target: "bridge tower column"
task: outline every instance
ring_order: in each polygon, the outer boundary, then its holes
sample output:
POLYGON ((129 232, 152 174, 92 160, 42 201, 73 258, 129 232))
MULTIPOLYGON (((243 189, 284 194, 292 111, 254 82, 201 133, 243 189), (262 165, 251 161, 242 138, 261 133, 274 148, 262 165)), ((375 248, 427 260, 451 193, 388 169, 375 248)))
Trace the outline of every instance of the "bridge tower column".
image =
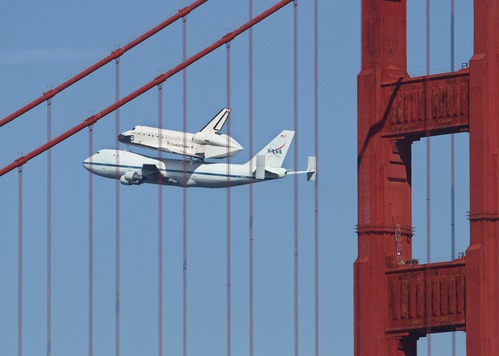
POLYGON ((499 355, 499 243, 499 94, 499 5, 498 1, 475 0, 474 11, 474 54, 470 62, 470 225, 470 244, 466 254, 466 276, 467 282, 466 313, 467 355, 499 355))
MULTIPOLYGON (((358 257, 354 264, 354 329, 355 335, 354 354, 358 356, 381 355, 391 356, 416 355, 416 345, 417 337, 409 333, 387 334, 389 302, 385 271, 388 263, 412 259, 411 166, 411 143, 397 138, 386 138, 381 135, 389 114, 385 108, 389 106, 382 90, 383 83, 397 81, 407 77, 406 68, 406 0, 362 0, 362 65, 358 80, 358 257)), ((395 96, 387 100, 393 100, 395 96)))

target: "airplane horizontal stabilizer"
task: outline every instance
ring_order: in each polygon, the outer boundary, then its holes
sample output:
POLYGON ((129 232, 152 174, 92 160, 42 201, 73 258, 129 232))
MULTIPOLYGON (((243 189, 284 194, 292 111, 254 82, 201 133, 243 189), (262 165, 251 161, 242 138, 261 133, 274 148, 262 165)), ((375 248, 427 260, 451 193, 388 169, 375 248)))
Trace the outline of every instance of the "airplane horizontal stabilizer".
POLYGON ((316 181, 316 157, 312 156, 308 156, 308 165, 307 170, 301 171, 287 171, 286 174, 288 175, 303 174, 307 173, 307 181, 316 181))

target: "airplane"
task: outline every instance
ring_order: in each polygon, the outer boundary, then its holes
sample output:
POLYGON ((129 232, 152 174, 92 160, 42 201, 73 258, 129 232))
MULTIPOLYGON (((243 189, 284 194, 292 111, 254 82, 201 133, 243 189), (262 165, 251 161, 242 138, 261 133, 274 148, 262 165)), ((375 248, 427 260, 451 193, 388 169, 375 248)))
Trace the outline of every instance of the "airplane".
POLYGON ((83 161, 84 168, 97 175, 113 179, 119 179, 123 185, 139 185, 143 183, 158 184, 187 187, 223 188, 266 181, 285 177, 286 175, 306 173, 309 181, 316 181, 316 165, 315 157, 308 157, 308 169, 304 171, 289 171, 281 166, 294 136, 294 131, 284 130, 278 135, 255 156, 249 161, 243 164, 207 163, 190 159, 180 160, 151 157, 134 153, 126 150, 122 151, 110 149, 102 149, 83 161))
POLYGON ((238 142, 231 137, 224 134, 219 134, 229 115, 230 109, 224 108, 200 131, 195 134, 138 125, 129 130, 119 135, 117 139, 123 143, 160 150, 171 153, 198 158, 202 160, 212 158, 224 158, 232 156, 244 149, 238 142))

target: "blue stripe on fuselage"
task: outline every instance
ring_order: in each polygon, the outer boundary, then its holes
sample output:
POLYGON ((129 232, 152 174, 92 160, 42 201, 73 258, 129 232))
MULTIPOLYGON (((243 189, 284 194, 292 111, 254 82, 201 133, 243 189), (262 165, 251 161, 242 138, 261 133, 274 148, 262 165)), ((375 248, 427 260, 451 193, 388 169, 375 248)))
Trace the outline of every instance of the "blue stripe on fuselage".
MULTIPOLYGON (((196 174, 208 176, 228 177, 235 178, 241 178, 250 179, 254 177, 243 175, 233 175, 214 173, 198 171, 198 170, 194 171, 172 170, 160 169, 158 170, 166 173, 170 172, 175 173, 188 174, 186 175, 192 174, 196 174)), ((83 164, 99 166, 114 168, 118 168, 133 169, 141 170, 142 166, 119 165, 113 164, 93 162, 92 163, 88 162, 83 162, 83 164)))

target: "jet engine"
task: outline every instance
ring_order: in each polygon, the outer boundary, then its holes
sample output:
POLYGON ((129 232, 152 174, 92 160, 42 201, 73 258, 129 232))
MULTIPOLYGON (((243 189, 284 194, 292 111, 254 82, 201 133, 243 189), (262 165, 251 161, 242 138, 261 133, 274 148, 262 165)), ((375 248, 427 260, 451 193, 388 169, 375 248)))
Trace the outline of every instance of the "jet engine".
POLYGON ((142 175, 136 172, 132 171, 126 171, 120 178, 120 180, 121 184, 126 185, 139 185, 143 183, 143 180, 142 175))

